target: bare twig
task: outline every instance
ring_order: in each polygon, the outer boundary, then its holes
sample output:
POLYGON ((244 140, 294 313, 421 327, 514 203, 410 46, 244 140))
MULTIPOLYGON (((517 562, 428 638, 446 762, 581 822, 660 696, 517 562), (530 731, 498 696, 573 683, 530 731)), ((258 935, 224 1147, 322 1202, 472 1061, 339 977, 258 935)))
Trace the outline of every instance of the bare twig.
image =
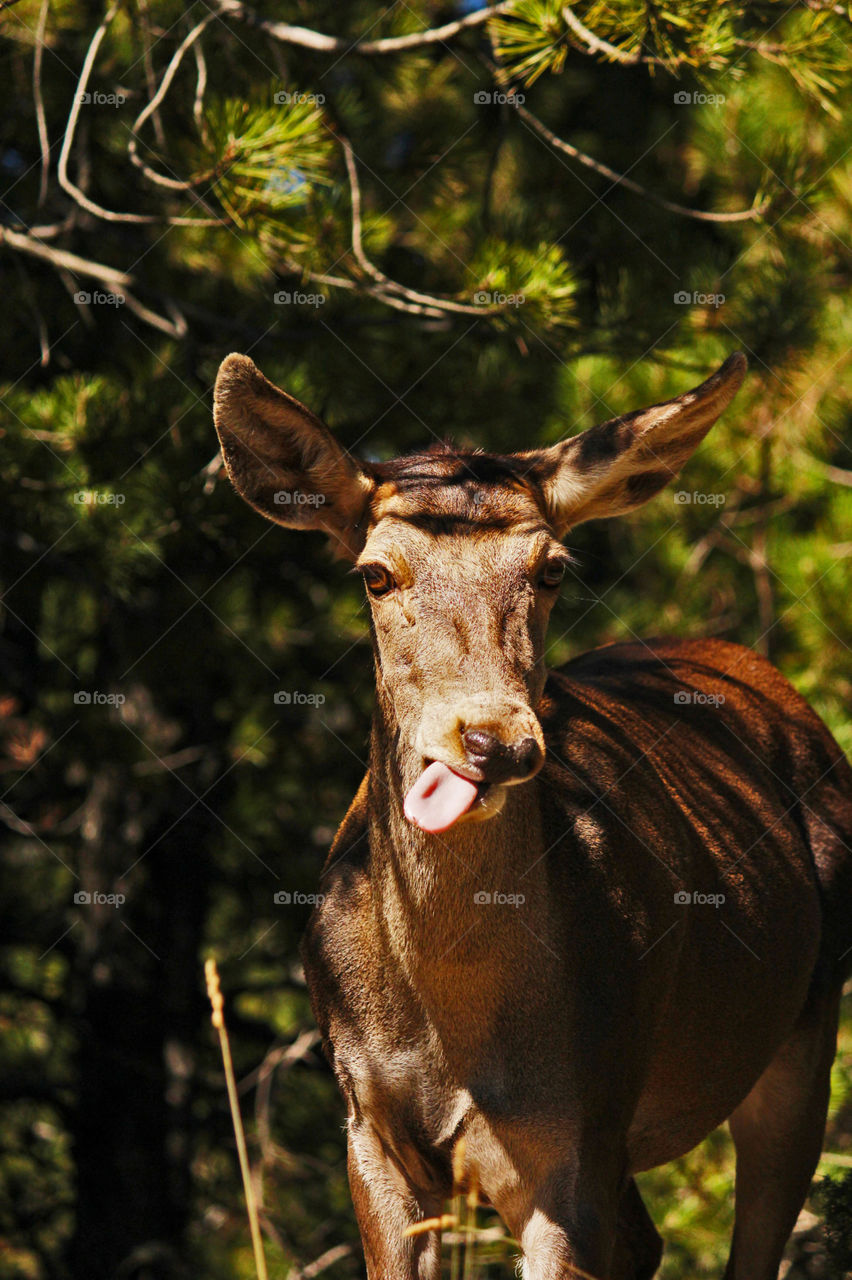
MULTIPOLYGON (((153 97, 155 90, 155 77, 152 54, 151 30, 149 20, 149 13, 147 0, 139 0, 139 9, 142 19, 143 62, 149 97, 153 97)), ((152 121, 158 145, 164 150, 166 145, 165 133, 159 111, 155 110, 152 121)))
POLYGON ((638 65, 644 62, 652 62, 658 65, 661 60, 654 58, 648 58, 640 54, 627 54, 622 50, 597 36, 587 28, 574 13, 568 5, 562 7, 562 15, 569 28, 592 53, 598 53, 623 65, 638 65))
POLYGON ((340 55, 350 53, 371 56, 397 53, 448 41, 470 29, 479 27, 494 17, 509 10, 511 6, 509 0, 481 9, 443 26, 401 36, 368 41, 361 41, 329 36, 307 28, 261 18, 256 12, 238 0, 216 0, 218 13, 223 17, 230 17, 263 31, 274 39, 284 43, 320 52, 340 55))
POLYGON ((87 329, 92 329, 96 326, 88 307, 81 305, 77 298, 78 286, 70 271, 64 267, 58 267, 57 270, 60 280, 73 303, 78 310, 80 320, 87 329))
POLYGON ((37 828, 32 824, 19 818, 9 806, 4 803, 0 802, 0 819, 5 825, 18 834, 30 837, 37 834, 37 828))
MULTIPOLYGON (((278 1046, 267 1053, 259 1066, 240 1081, 239 1092, 244 1093, 266 1081, 279 1066, 283 1065, 288 1067, 307 1057, 320 1040, 319 1033, 313 1029, 301 1033, 292 1044, 278 1046)), ((220 453, 214 461, 221 459, 220 453)), ((211 463, 204 469, 209 470, 211 463)))
MULTIPOLYGON (((137 283, 134 277, 128 273, 40 242, 27 235, 0 227, 0 245, 7 244, 10 248, 48 262, 62 273, 69 272, 99 281, 108 287, 122 292, 128 309, 149 325, 175 338, 185 337, 188 327, 185 317, 176 304, 167 300, 166 306, 171 318, 167 319, 145 306, 129 290, 137 283)), ((75 289, 72 281, 69 291, 74 295, 75 289)), ((77 306, 86 306, 75 298, 77 306)))
POLYGON ((126 272, 81 257, 76 254, 42 243, 30 236, 0 226, 0 245, 5 243, 11 248, 88 278, 96 279, 107 285, 114 286, 120 289, 131 286, 134 282, 134 278, 126 272))
POLYGON ((207 748, 202 746, 184 748, 167 756, 142 760, 133 765, 132 770, 135 775, 142 776, 159 772, 163 770, 173 771, 204 758, 207 752, 207 748))
POLYGON ((439 315, 443 313, 450 313, 481 317, 489 311, 481 306, 460 303, 412 290, 387 276, 369 260, 363 248, 362 237, 361 198, 356 165, 351 145, 345 137, 341 139, 349 179, 352 214, 352 247, 357 262, 377 287, 365 291, 379 298, 388 305, 417 314, 439 315))
POLYGON ((95 59, 104 37, 118 9, 118 0, 114 1, 92 38, 86 54, 74 94, 74 99, 69 115, 58 164, 57 174, 60 185, 75 201, 79 206, 105 221, 138 225, 150 225, 165 222, 171 225, 220 225, 222 220, 173 216, 120 213, 104 208, 88 198, 82 190, 69 179, 67 172, 68 159, 75 135, 80 109, 95 59))
POLYGON ((76 211, 74 211, 61 223, 43 224, 39 224, 29 227, 28 230, 30 235, 40 240, 47 240, 55 237, 70 229, 76 211))
POLYGON ((204 97, 207 84, 207 67, 201 42, 193 43, 193 51, 196 63, 197 73, 196 90, 193 105, 193 117, 203 141, 206 145, 208 138, 208 133, 203 114, 204 97))
POLYGON ((804 0, 804 7, 813 12, 818 13, 830 12, 845 19, 848 23, 850 20, 850 15, 846 6, 841 3, 821 3, 821 0, 804 0))
POLYGON ((288 1280, 312 1280, 337 1262, 353 1254, 353 1246, 346 1244, 342 1244, 333 1247, 324 1252, 321 1256, 311 1263, 300 1269, 293 1269, 288 1274, 288 1280))
POLYGON ((47 196, 50 160, 50 150, 41 83, 43 51, 49 0, 42 0, 36 34, 33 70, 33 90, 38 134, 41 153, 41 168, 37 207, 41 208, 47 196))
POLYGON ((200 473, 204 477, 203 494, 208 495, 214 491, 216 481, 224 466, 224 460, 220 451, 205 466, 200 473))
POLYGON ((369 260, 364 250, 362 240, 361 195, 353 151, 347 139, 340 137, 349 179, 352 214, 352 248, 357 263, 372 283, 359 282, 345 277, 327 275, 283 258, 281 263, 292 273, 312 282, 351 291, 355 290, 374 298, 390 308, 410 314, 434 319, 443 318, 448 314, 459 314, 481 318, 495 309, 482 306, 458 303, 452 300, 412 290, 387 276, 369 260))
POLYGON ((80 206, 98 216, 114 222, 152 223, 160 220, 156 216, 114 213, 91 202, 81 189, 71 182, 67 175, 67 164, 76 129, 80 109, 94 62, 103 39, 118 9, 118 0, 115 0, 97 29, 89 45, 75 90, 72 107, 68 120, 59 159, 57 174, 60 185, 80 206))
POLYGON ((124 294, 126 307, 147 324, 171 337, 182 340, 188 332, 188 326, 185 316, 175 302, 170 299, 163 299, 166 308, 170 316, 168 320, 144 305, 130 292, 124 294))
POLYGON ((44 823, 32 823, 20 818, 6 803, 0 801, 0 819, 5 825, 18 834, 30 837, 40 838, 40 833, 54 837, 68 834, 80 827, 86 806, 85 803, 60 822, 54 824, 44 823))
POLYGON ((269 1051, 257 1070, 240 1084, 240 1093, 256 1083, 255 1102, 255 1117, 257 1137, 261 1153, 261 1158, 254 1172, 255 1193, 259 1210, 263 1211, 265 1198, 265 1169, 275 1158, 277 1151, 271 1138, 270 1110, 272 1086, 276 1070, 281 1067, 288 1068, 309 1055, 321 1037, 316 1030, 308 1030, 301 1033, 291 1045, 277 1047, 269 1051))
POLYGON ((157 91, 133 123, 128 144, 128 154, 132 163, 138 168, 154 183, 172 190, 183 191, 191 190, 194 184, 189 181, 174 179, 161 174, 151 168, 139 157, 137 147, 137 136, 144 122, 155 113, 164 99, 186 53, 212 21, 218 18, 218 13, 208 12, 183 40, 174 54, 157 91))
POLYGON ((625 175, 617 172, 555 135, 548 127, 521 104, 516 104, 515 110, 523 121, 552 147, 566 155, 610 181, 615 185, 625 188, 669 212, 698 221, 713 223, 734 223, 756 220, 762 217, 768 207, 768 200, 748 210, 720 213, 697 210, 673 202, 642 186, 625 175))
POLYGON ((38 336, 40 351, 40 367, 47 368, 50 362, 50 347, 49 336, 46 323, 28 275, 20 261, 15 257, 14 262, 18 272, 22 290, 35 321, 38 336))

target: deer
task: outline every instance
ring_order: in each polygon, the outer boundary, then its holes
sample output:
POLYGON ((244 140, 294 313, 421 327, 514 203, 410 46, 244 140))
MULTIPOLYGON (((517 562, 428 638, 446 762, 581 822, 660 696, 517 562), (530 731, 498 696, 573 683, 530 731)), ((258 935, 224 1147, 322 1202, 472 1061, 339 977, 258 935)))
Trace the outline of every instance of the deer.
POLYGON ((826 726, 781 673, 755 651, 719 638, 629 640, 580 654, 558 670, 545 669, 547 621, 571 556, 564 539, 579 523, 626 514, 649 500, 675 477, 738 391, 748 364, 737 352, 701 384, 675 398, 589 427, 554 444, 502 455, 442 444, 388 461, 358 461, 308 408, 266 379, 246 355, 228 355, 217 374, 213 414, 227 473, 239 495, 263 516, 289 529, 319 531, 365 581, 377 695, 365 776, 332 844, 301 951, 312 1007, 347 1110, 347 1169, 369 1280, 437 1280, 440 1273, 440 1213, 453 1188, 453 1166, 520 1244, 523 1280, 648 1280, 658 1269, 663 1245, 637 1188, 636 1175, 685 1154, 727 1119, 736 1150, 735 1223, 725 1280, 773 1280, 821 1155, 842 987, 852 965, 852 770, 826 726))

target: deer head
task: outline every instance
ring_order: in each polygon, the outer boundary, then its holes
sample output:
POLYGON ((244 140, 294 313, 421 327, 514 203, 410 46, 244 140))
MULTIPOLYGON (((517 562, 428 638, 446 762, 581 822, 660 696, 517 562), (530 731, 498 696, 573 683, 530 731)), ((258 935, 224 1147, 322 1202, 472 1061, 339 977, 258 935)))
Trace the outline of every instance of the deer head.
POLYGON ((371 610, 380 710, 398 738, 406 817, 425 831, 441 832, 461 821, 482 821, 500 812, 508 786, 528 781, 544 763, 544 739, 535 711, 546 681, 543 657, 546 626, 569 557, 561 541, 581 521, 623 514, 643 504, 674 478, 739 388, 746 370, 746 358, 735 353, 703 384, 672 400, 608 421, 553 446, 510 455, 467 452, 448 446, 374 465, 352 457, 308 409, 268 381, 247 356, 231 355, 222 363, 216 383, 214 416, 228 473, 241 496, 264 516, 289 528, 323 530, 338 554, 352 561, 364 580, 371 610))

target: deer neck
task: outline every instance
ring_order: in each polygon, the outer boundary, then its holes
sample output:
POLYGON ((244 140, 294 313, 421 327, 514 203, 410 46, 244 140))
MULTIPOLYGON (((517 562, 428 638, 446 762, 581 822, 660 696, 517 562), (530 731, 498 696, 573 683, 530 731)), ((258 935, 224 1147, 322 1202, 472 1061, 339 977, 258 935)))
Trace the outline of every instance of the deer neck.
MULTIPOLYGON (((496 906, 487 912, 477 894, 536 895, 540 887, 535 865, 542 849, 537 780, 508 788, 502 812, 484 821, 462 820, 440 835, 423 832, 406 820, 403 810, 404 797, 424 766, 421 758, 404 739, 389 701, 383 697, 380 685, 371 733, 369 815, 370 871, 389 942, 396 951, 407 954, 412 964, 450 949, 458 961, 481 954, 484 934, 499 932, 510 923, 511 906, 496 906)), ((524 932, 513 927, 510 933, 516 938, 524 932)))

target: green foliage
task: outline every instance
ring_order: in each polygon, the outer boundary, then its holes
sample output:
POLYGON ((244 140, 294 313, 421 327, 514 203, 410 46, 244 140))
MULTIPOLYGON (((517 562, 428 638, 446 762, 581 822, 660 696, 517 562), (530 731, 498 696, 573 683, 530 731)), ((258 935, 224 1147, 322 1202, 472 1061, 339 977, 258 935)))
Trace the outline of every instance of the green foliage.
POLYGON ((506 77, 517 76, 530 86, 546 71, 557 74, 563 71, 570 47, 567 27, 559 0, 518 0, 508 16, 495 19, 493 23, 496 50, 505 63, 506 77))
POLYGON ((534 330, 576 327, 577 321, 575 299, 577 285, 560 246, 541 243, 531 247, 497 241, 490 238, 481 243, 476 257, 471 260, 469 268, 476 280, 474 301, 481 301, 484 308, 493 311, 502 324, 509 324, 513 311, 518 325, 530 325, 534 330), (512 299, 507 305, 499 300, 505 298, 512 299))
MULTIPOLYGON (((315 185, 329 181, 330 137, 324 129, 321 109, 312 103, 300 101, 279 101, 263 107, 256 107, 241 99, 228 99, 211 105, 206 117, 207 134, 214 158, 211 173, 212 185, 222 205, 241 230, 253 230, 275 218, 277 228, 281 228, 281 215, 308 202, 315 185)), ((279 99, 289 91, 278 90, 279 99)))
POLYGON ((703 82, 720 73, 736 78, 745 77, 744 57, 746 50, 785 70, 801 92, 836 117, 836 97, 850 70, 849 52, 837 14, 827 9, 821 11, 797 10, 777 4, 712 3, 707 0, 692 0, 662 8, 636 0, 594 0, 571 7, 575 25, 566 18, 566 7, 553 0, 519 0, 509 12, 493 21, 496 48, 504 63, 504 77, 532 85, 543 73, 562 73, 571 43, 615 63, 644 61, 678 76, 691 71, 703 82))

